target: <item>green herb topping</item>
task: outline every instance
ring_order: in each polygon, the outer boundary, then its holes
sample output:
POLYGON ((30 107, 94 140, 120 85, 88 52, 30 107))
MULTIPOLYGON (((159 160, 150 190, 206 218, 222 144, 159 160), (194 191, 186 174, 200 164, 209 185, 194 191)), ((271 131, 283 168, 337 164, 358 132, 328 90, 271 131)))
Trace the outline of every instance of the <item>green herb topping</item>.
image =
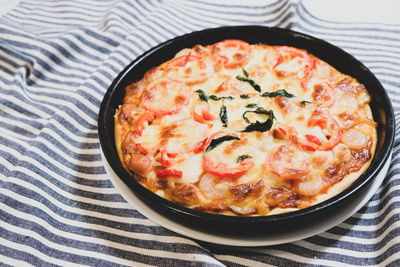
POLYGON ((303 100, 305 101, 301 101, 301 107, 305 107, 306 104, 310 104, 314 102, 307 101, 303 100))
POLYGON ((249 75, 247 71, 243 68, 242 67, 242 71, 244 76, 237 75, 236 78, 237 79, 240 81, 246 82, 250 84, 257 92, 261 92, 261 89, 259 85, 253 80, 249 78, 249 75))
POLYGON ((213 101, 225 100, 225 99, 229 100, 233 100, 235 98, 231 96, 221 96, 211 95, 210 94, 209 99, 215 100, 213 101))
POLYGON ((226 127, 228 126, 228 122, 227 111, 225 104, 224 106, 223 104, 220 110, 219 116, 223 125, 221 126, 226 127))
POLYGON ((235 98, 231 96, 219 96, 213 95, 207 96, 205 92, 203 90, 199 89, 195 91, 199 94, 199 97, 202 102, 203 101, 208 102, 209 99, 216 101, 223 100, 232 100, 235 98))
POLYGON ((273 97, 280 96, 288 98, 292 98, 296 96, 292 94, 287 92, 285 89, 279 89, 279 90, 272 92, 266 92, 261 95, 261 96, 266 97, 273 97))
POLYGON ((223 142, 233 140, 240 140, 240 138, 235 136, 227 135, 225 136, 219 137, 211 140, 211 141, 209 145, 206 149, 205 152, 209 152, 210 151, 223 142))
POLYGON ((242 132, 250 132, 254 131, 265 132, 271 129, 272 125, 273 125, 273 121, 275 117, 272 110, 266 110, 262 107, 258 107, 256 110, 252 111, 248 111, 244 112, 242 116, 244 120, 248 123, 250 123, 242 132), (258 119, 255 123, 251 123, 250 121, 247 117, 246 114, 252 112, 258 114, 262 114, 267 115, 267 119, 263 122, 258 121, 258 119))
POLYGON ((250 103, 245 106, 247 108, 253 108, 257 107, 257 104, 255 103, 250 103))
POLYGON ((252 158, 252 156, 246 155, 242 155, 238 157, 236 162, 238 163, 246 159, 252 158))
POLYGON ((199 96, 200 100, 206 102, 208 102, 208 98, 206 94, 203 90, 199 89, 195 91, 199 94, 199 96))

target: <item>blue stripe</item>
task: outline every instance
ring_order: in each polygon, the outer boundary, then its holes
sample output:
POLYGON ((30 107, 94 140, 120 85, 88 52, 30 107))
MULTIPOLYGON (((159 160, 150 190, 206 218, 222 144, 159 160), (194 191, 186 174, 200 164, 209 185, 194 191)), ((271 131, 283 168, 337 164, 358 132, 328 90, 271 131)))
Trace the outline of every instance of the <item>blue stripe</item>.
MULTIPOLYGON (((52 264, 41 259, 37 256, 23 251, 21 250, 13 249, 0 244, 0 255, 3 255, 4 259, 2 260, 0 256, 0 261, 3 267, 4 266, 9 266, 11 265, 6 265, 6 263, 2 262, 3 260, 7 261, 5 257, 10 257, 17 260, 23 261, 27 263, 36 266, 51 267, 60 266, 58 265, 52 264)), ((10 235, 14 236, 14 233, 10 233, 0 228, 0 235, 3 236, 3 232, 6 235, 10 235)), ((21 237, 27 239, 30 237, 28 236, 23 236, 21 237)))

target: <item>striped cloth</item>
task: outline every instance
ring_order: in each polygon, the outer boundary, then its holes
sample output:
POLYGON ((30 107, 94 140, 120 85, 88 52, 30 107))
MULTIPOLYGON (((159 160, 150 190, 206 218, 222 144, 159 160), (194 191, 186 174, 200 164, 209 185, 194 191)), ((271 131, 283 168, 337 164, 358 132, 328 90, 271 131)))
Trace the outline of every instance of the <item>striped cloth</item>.
POLYGON ((200 0, 196 1, 148 0, 117 1, 113 0, 39 0, 22 0, 15 8, 0 17, 0 263, 6 266, 71 266, 78 265, 107 266, 111 265, 142 266, 246 266, 277 265, 281 266, 312 265, 344 266, 349 265, 400 265, 400 172, 399 139, 397 135, 388 174, 380 188, 366 206, 343 223, 321 234, 297 242, 255 249, 235 248, 204 243, 179 235, 147 219, 126 202, 114 187, 105 171, 101 158, 97 130, 97 115, 102 98, 111 82, 123 68, 138 56, 155 45, 176 36, 198 30, 226 25, 262 25, 288 28, 321 38, 346 50, 367 65, 381 81, 392 99, 396 116, 400 115, 400 25, 364 23, 345 23, 326 21, 309 12, 302 1, 227 1, 200 0))

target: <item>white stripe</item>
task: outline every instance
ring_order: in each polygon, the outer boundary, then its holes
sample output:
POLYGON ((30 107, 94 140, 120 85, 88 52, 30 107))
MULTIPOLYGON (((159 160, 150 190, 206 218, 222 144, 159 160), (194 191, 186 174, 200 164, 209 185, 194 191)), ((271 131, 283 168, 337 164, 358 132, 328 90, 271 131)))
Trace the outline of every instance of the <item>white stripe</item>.
POLYGON ((391 255, 389 257, 385 258, 383 262, 380 263, 380 266, 387 266, 392 263, 396 261, 398 262, 400 258, 400 251, 397 251, 395 252, 391 255))
POLYGON ((46 1, 41 1, 39 2, 35 0, 24 0, 24 4, 31 6, 32 8, 37 7, 42 8, 47 7, 49 8, 49 12, 56 12, 58 8, 59 10, 60 8, 59 12, 64 12, 62 11, 66 9, 77 10, 94 11, 100 12, 106 10, 107 10, 115 4, 115 1, 102 1, 83 1, 78 4, 72 1, 58 0, 56 5, 55 6, 54 2, 49 1, 47 4, 46 1), (63 7, 56 7, 59 5, 64 5, 68 7, 61 6, 63 7))
MULTIPOLYGON (((6 94, 0 91, 0 97, 1 99, 5 99, 10 103, 12 103, 18 106, 28 110, 30 112, 35 116, 39 117, 43 119, 48 119, 51 114, 46 113, 46 112, 41 110, 33 105, 28 106, 26 102, 24 102, 20 99, 12 95, 6 94)), ((14 84, 12 84, 7 87, 10 89, 14 89, 19 90, 17 89, 18 87, 14 84)), ((2 81, 0 79, 0 86, 4 85, 2 81)), ((50 107, 46 106, 46 108, 52 110, 50 107)), ((41 104, 36 104, 39 105, 41 104)))
MULTIPOLYGON (((74 187, 78 186, 78 184, 73 183, 61 175, 48 168, 48 167, 39 162, 37 159, 33 159, 24 155, 21 155, 18 151, 11 147, 0 144, 2 150, 14 155, 22 161, 22 160, 35 166, 42 171, 58 178, 65 182, 66 184, 71 183, 71 186, 74 187)), ((77 177, 85 179, 98 181, 105 180, 109 179, 104 175, 86 173, 82 173, 72 170, 57 162, 54 165, 58 167, 73 177, 77 177), (104 176, 103 179, 101 179, 101 176, 104 176)), ((46 156, 44 159, 50 163, 54 163, 54 161, 49 162, 51 161, 47 160, 51 157, 46 156)), ((32 151, 33 148, 29 147, 25 149, 32 151)), ((103 167, 103 164, 102 164, 96 167, 103 167)), ((41 153, 42 157, 43 157, 43 153, 41 153)), ((83 184, 79 186, 84 186, 83 184)))
MULTIPOLYGON (((9 213, 13 216, 17 217, 22 220, 29 220, 36 223, 50 231, 55 235, 63 237, 69 236, 67 237, 78 241, 87 242, 100 246, 104 245, 104 240, 100 238, 96 237, 89 236, 76 234, 71 232, 67 232, 54 227, 46 221, 36 216, 15 210, 4 204, 0 203, 0 207, 4 210, 9 213)), ((186 244, 191 245, 196 247, 200 247, 199 245, 189 239, 178 237, 172 236, 152 235, 150 234, 122 231, 118 229, 112 228, 107 227, 106 232, 116 235, 120 235, 120 238, 127 237, 133 239, 137 239, 167 243, 186 244)), ((124 250, 129 251, 133 250, 134 245, 125 245, 115 241, 107 240, 107 242, 112 248, 124 250)), ((84 228, 81 230, 93 230, 93 224, 86 227, 80 226, 80 222, 74 221, 73 224, 68 225, 70 228, 71 226, 75 227, 84 228)), ((97 227, 106 228, 99 225, 96 225, 95 227, 97 231, 102 231, 97 227)), ((66 224, 64 217, 60 222, 58 219, 58 223, 66 224)))
POLYGON ((0 264, 3 263, 4 265, 17 266, 26 266, 24 267, 31 266, 35 266, 25 261, 16 259, 9 257, 5 258, 5 256, 1 256, 0 254, 0 264))
MULTIPOLYGON (((64 125, 59 122, 59 121, 52 119, 51 122, 51 124, 53 124, 55 128, 61 132, 65 133, 69 138, 73 139, 78 142, 85 143, 92 143, 96 144, 100 141, 99 140, 98 138, 92 138, 85 136, 80 136, 75 132, 71 129, 68 128, 64 125)), ((70 121, 67 121, 73 125, 75 124, 70 121)), ((84 132, 86 131, 81 131, 84 132)))
POLYGON ((236 264, 240 264, 246 266, 260 267, 267 266, 275 266, 277 265, 266 264, 268 263, 263 263, 259 261, 252 260, 240 257, 228 255, 214 254, 214 255, 218 260, 232 262, 230 263, 236 264))
MULTIPOLYGON (((96 224, 92 224, 85 221, 74 220, 60 215, 54 212, 48 207, 38 200, 20 195, 16 192, 10 191, 4 188, 0 188, 0 192, 20 202, 34 206, 55 219, 56 220, 71 225, 88 229, 92 229, 94 228, 100 231, 111 232, 125 237, 128 233, 133 234, 131 231, 127 231, 117 228, 110 227, 106 225, 96 224)), ((84 215, 79 207, 76 208, 65 205, 56 199, 54 199, 56 203, 50 200, 52 197, 48 199, 44 196, 41 197, 56 206, 62 211, 71 213, 75 215, 92 217, 99 220, 108 220, 117 223, 139 225, 153 227, 162 227, 148 219, 144 219, 132 217, 122 216, 114 215, 88 210, 84 210, 84 215)), ((135 233, 142 239, 151 240, 151 237, 156 235, 144 233, 135 233)), ((130 204, 123 203, 114 208, 125 209, 130 209, 134 210, 133 208, 128 206, 130 204)), ((31 186, 27 188, 33 187, 31 186)))
MULTIPOLYGON (((35 232, 29 229, 17 227, 18 226, 7 224, 9 223, 3 223, 2 226, 3 228, 21 235, 28 235, 32 238, 34 238, 43 244, 57 250, 79 255, 84 251, 84 256, 86 256, 104 260, 107 261, 112 261, 116 263, 129 265, 132 260, 125 260, 124 258, 115 256, 108 254, 98 253, 94 251, 85 250, 77 249, 70 246, 65 246, 49 240, 35 232)), ((182 260, 192 261, 194 260, 198 261, 202 261, 211 263, 218 264, 218 261, 205 255, 190 253, 183 254, 178 252, 171 252, 163 250, 164 251, 150 249, 135 247, 135 253, 139 253, 145 255, 151 255, 165 258, 174 259, 178 258, 182 260)), ((114 244, 119 248, 128 251, 132 250, 131 246, 118 243, 107 240, 107 244, 114 244)), ((88 240, 92 239, 85 236, 84 239, 88 240)))
POLYGON ((46 133, 51 136, 56 140, 62 145, 66 147, 69 150, 73 152, 78 154, 91 155, 99 155, 99 148, 89 148, 77 147, 68 142, 65 141, 58 132, 54 131, 51 128, 45 127, 42 129, 42 133, 46 133))
MULTIPOLYGON (((7 230, 21 235, 28 236, 38 241, 44 245, 52 248, 61 252, 66 252, 71 254, 80 255, 84 257, 91 257, 107 261, 111 261, 116 263, 129 265, 132 264, 132 261, 126 260, 122 257, 118 257, 108 254, 99 253, 87 250, 83 251, 84 250, 73 248, 75 247, 69 246, 61 245, 55 242, 49 240, 37 233, 29 229, 17 227, 17 226, 2 222, 2 227, 7 230)), ((72 263, 54 258, 43 254, 43 253, 38 250, 34 250, 34 255, 40 255, 43 260, 43 258, 50 262, 54 264, 58 264, 64 266, 79 266, 79 264, 72 263)), ((27 246, 19 243, 18 247, 22 248, 26 248, 27 246)), ((27 252, 31 252, 27 248, 27 252)))
MULTIPOLYGON (((33 247, 23 244, 13 242, 6 239, 0 236, 1 244, 17 251, 22 251, 30 254, 35 256, 39 258, 43 261, 45 261, 49 263, 64 266, 76 266, 78 267, 82 265, 74 263, 73 262, 65 261, 55 258, 49 256, 37 250, 33 247)), ((25 235, 26 235, 26 233, 20 233, 18 234, 25 235)))

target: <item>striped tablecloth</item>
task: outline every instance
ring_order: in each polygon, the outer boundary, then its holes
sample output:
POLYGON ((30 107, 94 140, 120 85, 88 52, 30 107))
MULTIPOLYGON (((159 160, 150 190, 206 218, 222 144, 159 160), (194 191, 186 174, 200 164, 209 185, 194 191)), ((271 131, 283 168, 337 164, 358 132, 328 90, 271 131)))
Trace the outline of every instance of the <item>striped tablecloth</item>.
POLYGON ((105 171, 101 158, 97 130, 98 109, 104 94, 114 78, 126 65, 151 47, 176 36, 198 30, 226 25, 264 25, 288 28, 321 38, 346 50, 367 65, 378 77, 389 93, 397 116, 400 112, 400 24, 354 22, 350 23, 325 20, 307 9, 302 1, 210 1, 135 0, 130 1, 98 0, 22 0, 17 6, 0 17, 0 261, 2 265, 21 266, 125 265, 190 266, 329 265, 333 266, 356 265, 400 265, 400 193, 399 139, 397 135, 389 172, 380 188, 366 206, 343 223, 321 234, 297 242, 255 249, 233 248, 200 242, 175 233, 149 220, 128 204, 114 187, 105 171))

